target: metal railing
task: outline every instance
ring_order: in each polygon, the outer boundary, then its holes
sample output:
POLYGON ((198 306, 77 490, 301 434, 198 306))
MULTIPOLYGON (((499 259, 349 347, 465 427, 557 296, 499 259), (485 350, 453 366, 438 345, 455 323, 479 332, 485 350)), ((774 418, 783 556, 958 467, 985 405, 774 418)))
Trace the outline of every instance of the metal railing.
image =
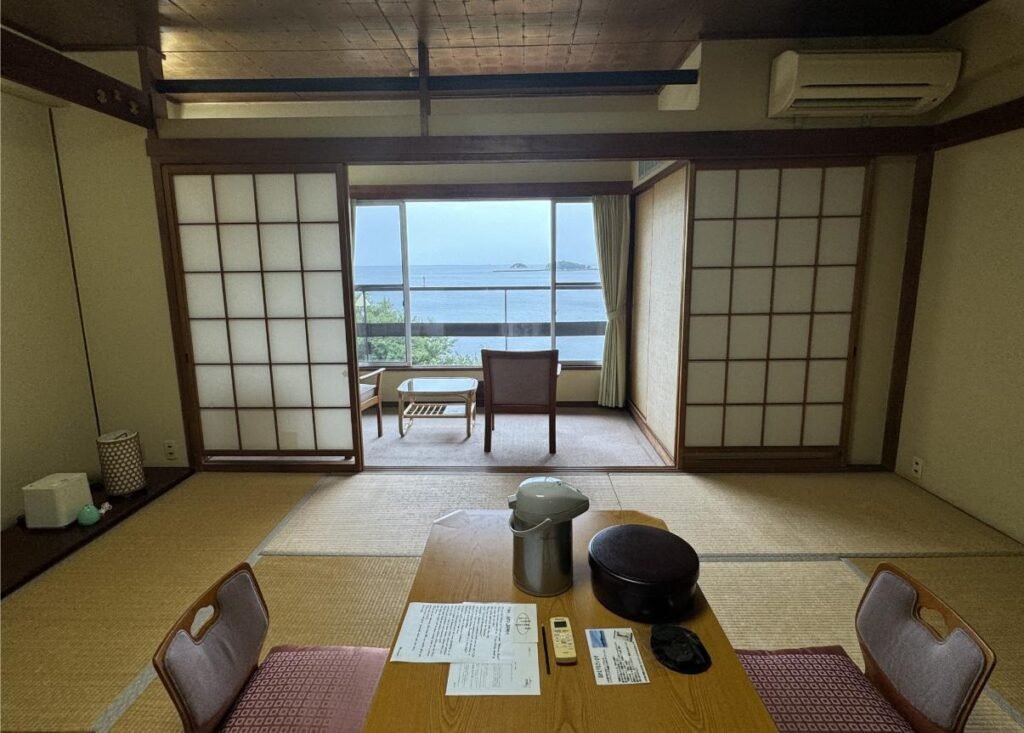
MULTIPOLYGON (((556 336, 604 336, 607 320, 591 321, 559 321, 555 316, 555 296, 560 291, 601 291, 600 283, 556 283, 554 290, 548 285, 498 286, 412 286, 408 288, 410 294, 429 292, 459 292, 502 293, 503 317, 501 321, 454 321, 440 322, 429 320, 418 321, 410 318, 407 323, 405 315, 410 309, 397 308, 403 319, 396 322, 369 322, 369 307, 373 304, 369 295, 379 293, 404 293, 405 289, 402 284, 355 284, 356 304, 356 336, 364 342, 360 354, 369 353, 368 339, 387 337, 397 338, 442 337, 504 338, 506 349, 510 338, 536 337, 550 337, 553 349, 556 336), (550 292, 552 297, 551 320, 529 322, 509 320, 509 293, 526 291, 550 292)), ((407 362, 411 361, 408 342, 406 346, 407 362)), ((366 362, 371 363, 398 363, 394 362, 366 362)))

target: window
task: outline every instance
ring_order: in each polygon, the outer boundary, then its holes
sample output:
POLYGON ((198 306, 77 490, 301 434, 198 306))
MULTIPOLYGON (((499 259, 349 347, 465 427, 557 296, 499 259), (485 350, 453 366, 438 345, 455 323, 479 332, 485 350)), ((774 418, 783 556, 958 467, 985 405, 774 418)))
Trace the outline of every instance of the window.
POLYGON ((591 201, 587 200, 526 199, 522 200, 459 200, 358 202, 355 207, 355 294, 359 357, 362 364, 419 366, 479 366, 481 348, 520 350, 559 348, 561 361, 569 363, 598 363, 602 359, 606 317, 598 269, 591 201))

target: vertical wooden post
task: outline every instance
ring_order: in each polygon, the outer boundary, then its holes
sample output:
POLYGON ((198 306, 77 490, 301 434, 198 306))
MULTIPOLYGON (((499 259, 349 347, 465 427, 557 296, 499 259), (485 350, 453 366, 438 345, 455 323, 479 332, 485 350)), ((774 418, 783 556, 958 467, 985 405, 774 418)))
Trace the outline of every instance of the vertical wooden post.
POLYGON ((418 43, 418 64, 420 123, 420 132, 423 137, 429 136, 429 117, 431 109, 428 84, 429 78, 429 53, 425 42, 421 39, 418 43))

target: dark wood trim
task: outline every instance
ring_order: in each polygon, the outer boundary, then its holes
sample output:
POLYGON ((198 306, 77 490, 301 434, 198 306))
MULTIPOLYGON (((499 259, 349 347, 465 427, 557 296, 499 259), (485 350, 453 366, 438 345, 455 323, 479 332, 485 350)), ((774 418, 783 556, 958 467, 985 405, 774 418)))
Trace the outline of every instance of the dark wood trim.
MULTIPOLYGON (((681 297, 680 320, 679 375, 680 380, 677 409, 676 454, 675 465, 682 471, 686 454, 685 441, 685 433, 688 383, 687 383, 689 359, 688 355, 689 341, 690 309, 689 296, 691 292, 692 272, 692 246, 687 246, 684 251, 682 280, 683 290, 681 297)), ((692 243, 695 224, 695 208, 696 166, 690 164, 687 175, 687 207, 685 223, 686 228, 685 235, 686 243, 692 243)), ((723 426, 725 418, 723 405, 723 426)))
POLYGON ((426 44, 422 39, 417 42, 418 65, 417 70, 417 82, 419 102, 420 128, 421 136, 429 136, 429 117, 431 113, 429 62, 429 52, 426 44))
POLYGON ((655 450, 655 451, 667 467, 676 468, 676 462, 672 457, 670 452, 658 438, 648 424, 632 400, 626 400, 626 408, 640 430, 655 450))
POLYGON ((5 597, 127 518, 177 485, 192 474, 192 469, 184 467, 145 467, 146 488, 123 496, 108 496, 99 484, 92 486, 93 502, 97 506, 108 500, 113 508, 95 524, 88 526, 73 525, 58 529, 29 529, 25 527, 23 517, 19 517, 18 523, 0 533, 0 559, 2 563, 0 597, 5 597))
POLYGON ((928 214, 934 159, 933 152, 925 152, 917 157, 913 186, 905 255, 894 345, 881 462, 888 470, 895 470, 911 348, 928 214))
POLYGON ((460 184, 367 185, 350 186, 350 198, 357 201, 474 199, 518 199, 579 198, 600 195, 628 195, 632 189, 631 181, 496 183, 460 184))
POLYGON ((583 473, 589 474, 618 473, 676 473, 676 468, 669 466, 586 466, 582 467, 562 466, 541 465, 537 466, 368 466, 364 473, 398 473, 402 474, 417 473, 447 474, 466 473, 524 474, 547 475, 553 472, 578 474, 583 473))
POLYGON ((938 150, 1019 129, 1024 127, 1024 96, 1010 101, 973 113, 938 124, 933 127, 933 149, 938 150))
POLYGON ((632 193, 638 195, 652 187, 662 180, 689 164, 689 160, 677 160, 654 175, 632 188, 632 193))
MULTIPOLYGON (((361 412, 359 408, 360 381, 355 319, 352 315, 356 312, 354 297, 354 269, 351 212, 348 169, 344 164, 336 166, 335 173, 339 229, 340 227, 342 273, 347 355, 347 370, 349 378, 352 432, 355 465, 354 470, 361 471, 364 466, 364 457, 361 412)), ((312 391, 312 371, 309 378, 312 391)))
POLYGON ((164 138, 148 140, 147 153, 165 163, 295 164, 328 162, 356 164, 533 161, 555 160, 720 159, 808 158, 895 155, 905 155, 925 151, 932 145, 930 127, 833 128, 829 129, 678 132, 482 136, 310 138, 164 138))
POLYGON ((689 473, 738 473, 743 472, 766 473, 803 473, 844 472, 855 473, 888 471, 884 467, 872 464, 847 464, 837 457, 777 458, 744 458, 740 457, 722 458, 714 457, 710 458, 686 456, 678 470, 689 473))
POLYGON ((153 128, 155 124, 149 95, 142 91, 3 28, 0 32, 0 68, 3 78, 145 128, 153 128))

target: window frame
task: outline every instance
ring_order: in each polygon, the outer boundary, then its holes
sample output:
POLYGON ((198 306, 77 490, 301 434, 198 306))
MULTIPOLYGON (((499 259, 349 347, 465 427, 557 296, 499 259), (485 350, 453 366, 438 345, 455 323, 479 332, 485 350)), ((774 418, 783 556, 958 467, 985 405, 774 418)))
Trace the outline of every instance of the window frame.
MULTIPOLYGON (((390 198, 352 198, 350 202, 353 227, 353 294, 361 292, 362 285, 356 281, 355 249, 358 245, 355 233, 359 206, 397 206, 400 220, 400 240, 402 275, 400 290, 403 296, 405 361, 359 361, 359 368, 391 367, 412 370, 479 370, 482 365, 419 365, 413 363, 411 297, 415 289, 411 284, 406 206, 410 202, 422 203, 445 202, 532 201, 543 200, 549 203, 550 280, 547 288, 550 292, 549 314, 550 348, 556 349, 558 335, 557 300, 559 290, 597 290, 603 293, 603 286, 599 279, 596 287, 572 287, 577 283, 561 283, 557 282, 558 268, 557 206, 561 204, 582 203, 593 204, 593 196, 557 196, 541 195, 531 196, 517 195, 498 199, 488 196, 477 197, 460 195, 447 197, 442 196, 390 198)), ((563 365, 570 368, 589 369, 602 367, 602 358, 594 360, 560 360, 563 365)), ((398 292, 396 286, 387 286, 387 291, 398 292)), ((369 337, 357 335, 356 340, 369 337)), ((358 316, 354 320, 359 325, 358 316)))

